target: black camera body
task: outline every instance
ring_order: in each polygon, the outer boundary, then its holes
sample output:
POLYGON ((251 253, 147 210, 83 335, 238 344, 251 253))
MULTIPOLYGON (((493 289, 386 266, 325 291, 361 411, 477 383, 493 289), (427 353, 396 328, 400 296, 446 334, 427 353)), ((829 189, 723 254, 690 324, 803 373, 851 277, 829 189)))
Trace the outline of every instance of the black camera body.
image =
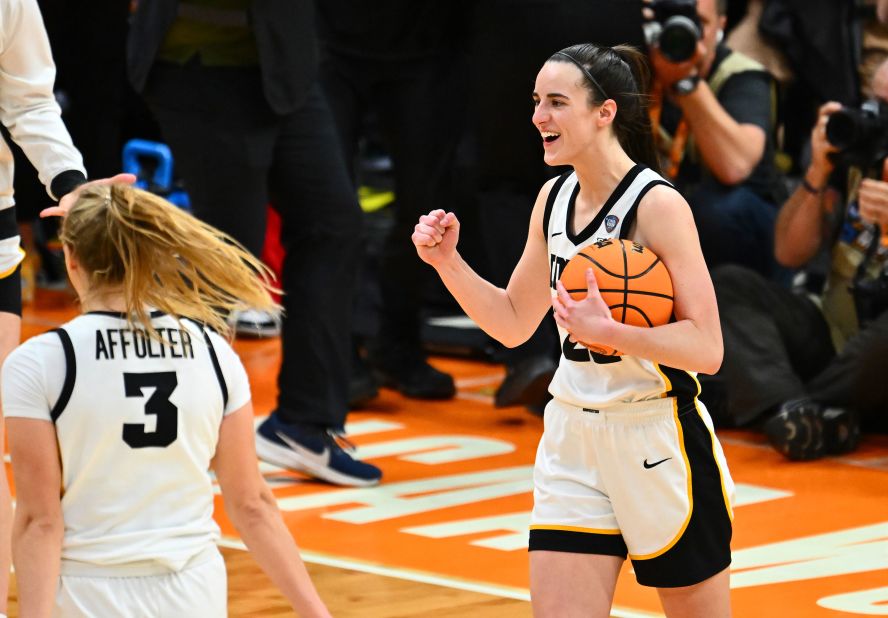
POLYGON ((829 116, 826 127, 826 137, 830 144, 839 150, 830 156, 836 163, 858 167, 865 171, 873 169, 888 155, 888 104, 877 100, 870 100, 865 102, 858 108, 843 107, 829 116))
POLYGON ((695 53, 698 41, 702 38, 702 26, 697 11, 697 0, 653 0, 649 6, 654 15, 654 20, 645 24, 645 35, 649 45, 657 44, 660 51, 667 60, 674 63, 680 63, 692 59, 695 53))

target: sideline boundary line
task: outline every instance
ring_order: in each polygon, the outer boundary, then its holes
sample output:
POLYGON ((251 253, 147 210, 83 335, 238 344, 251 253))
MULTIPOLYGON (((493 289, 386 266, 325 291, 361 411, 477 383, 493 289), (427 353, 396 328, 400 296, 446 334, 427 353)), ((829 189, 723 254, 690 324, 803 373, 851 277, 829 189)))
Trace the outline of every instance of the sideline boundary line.
MULTIPOLYGON (((434 585, 516 600, 530 601, 530 590, 499 585, 479 583, 450 576, 440 575, 417 570, 393 567, 311 551, 300 548, 300 553, 304 562, 316 564, 416 582, 434 585)), ((611 614, 611 618, 664 618, 664 614, 647 612, 614 606, 611 614)), ((229 537, 223 537, 217 544, 222 547, 246 551, 246 547, 242 541, 229 537)))

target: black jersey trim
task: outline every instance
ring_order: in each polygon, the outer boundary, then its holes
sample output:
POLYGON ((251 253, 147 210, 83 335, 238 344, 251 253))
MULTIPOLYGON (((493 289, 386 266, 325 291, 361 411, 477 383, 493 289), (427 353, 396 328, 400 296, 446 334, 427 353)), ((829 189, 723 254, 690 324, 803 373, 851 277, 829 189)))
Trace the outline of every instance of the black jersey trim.
MULTIPOLYGON (((129 318, 128 313, 106 310, 95 310, 84 313, 87 315, 99 315, 118 318, 125 320, 129 318)), ((155 319, 167 315, 165 312, 157 310, 152 310, 149 314, 149 319, 155 319)))
POLYGON ((626 558, 628 551, 624 540, 621 534, 607 534, 591 532, 582 532, 556 529, 534 528, 529 531, 528 551, 551 551, 590 554, 608 555, 626 558))
POLYGON ((579 181, 568 204, 565 224, 567 237, 576 245, 580 245, 586 242, 600 227, 604 219, 617 201, 625 192, 638 175, 647 167, 642 164, 637 163, 630 169, 616 187, 590 223, 579 233, 574 234, 572 224, 579 187, 579 181))
POLYGON ((52 422, 55 423, 66 407, 70 400, 73 390, 76 378, 76 359, 73 344, 69 335, 63 328, 57 328, 53 332, 57 333, 61 341, 66 363, 66 371, 62 389, 58 399, 50 412, 52 422))
POLYGON ((624 217, 621 225, 619 239, 628 239, 629 232, 636 218, 638 206, 645 195, 654 187, 660 185, 668 186, 674 188, 672 184, 662 179, 654 179, 642 188, 633 204, 624 217))
POLYGON ((223 406, 227 407, 229 396, 227 385, 224 378, 220 363, 209 333, 205 327, 201 326, 201 331, 203 332, 204 338, 207 344, 211 360, 221 391, 223 399, 223 406))
POLYGON ((9 274, 0 278, 0 312, 10 313, 21 317, 22 313, 22 294, 21 263, 19 263, 9 274))
POLYGON ((549 235, 549 222, 555 201, 565 181, 574 172, 567 172, 558 177, 558 178, 552 187, 548 195, 544 211, 543 228, 544 237, 548 239, 549 235))
POLYGON ((16 209, 13 207, 0 209, 0 240, 10 238, 19 235, 19 231, 15 215, 16 209))

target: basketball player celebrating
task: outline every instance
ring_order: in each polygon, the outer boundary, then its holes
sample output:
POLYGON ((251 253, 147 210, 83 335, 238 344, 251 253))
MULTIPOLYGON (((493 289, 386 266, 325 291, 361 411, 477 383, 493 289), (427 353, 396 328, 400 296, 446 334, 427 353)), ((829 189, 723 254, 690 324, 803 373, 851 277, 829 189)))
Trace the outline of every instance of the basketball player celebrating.
POLYGON ((229 517, 260 564, 302 616, 328 616, 258 468, 254 449, 252 408, 246 372, 232 349, 219 333, 227 330, 220 313, 243 305, 273 309, 268 283, 255 277, 267 269, 231 239, 152 194, 123 185, 99 185, 83 190, 62 222, 61 236, 69 275, 84 313, 60 328, 28 340, 11 354, 2 368, 2 390, 17 498, 13 538, 13 552, 22 616, 227 616, 226 568, 215 544, 220 532, 213 519, 213 490, 209 469, 216 473, 229 517))
POLYGON ((659 174, 644 94, 648 76, 642 56, 631 47, 602 48, 579 44, 556 53, 542 67, 535 82, 533 123, 541 133, 547 165, 571 165, 574 170, 544 185, 533 209, 525 250, 505 290, 494 287, 471 270, 456 251, 460 225, 453 213, 436 210, 421 218, 412 237, 421 258, 433 266, 468 315, 488 333, 509 347, 526 341, 551 306, 563 340, 563 354, 553 381, 534 473, 534 504, 529 541, 532 605, 539 616, 608 616, 620 567, 629 555, 640 584, 657 588, 667 616, 718 618, 730 616, 729 575, 733 485, 707 411, 697 398, 700 389, 694 372, 715 373, 722 360, 722 342, 714 294, 688 204, 659 174), (598 292, 591 269, 586 273, 590 293, 583 301, 572 300, 559 280, 559 269, 582 248, 602 238, 628 238, 651 249, 666 264, 674 285, 674 319, 666 325, 646 329, 616 322, 598 292), (621 350, 622 356, 606 357, 591 353, 578 340, 621 350))

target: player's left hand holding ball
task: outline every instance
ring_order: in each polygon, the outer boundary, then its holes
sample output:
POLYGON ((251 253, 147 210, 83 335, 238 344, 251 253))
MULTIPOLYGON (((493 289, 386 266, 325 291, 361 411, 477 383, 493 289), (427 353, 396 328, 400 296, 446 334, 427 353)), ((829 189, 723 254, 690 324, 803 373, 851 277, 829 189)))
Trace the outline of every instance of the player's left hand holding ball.
POLYGON ((574 340, 581 343, 586 342, 606 343, 612 326, 615 321, 609 308, 601 296, 596 278, 593 269, 586 269, 587 295, 581 300, 573 300, 560 279, 556 282, 557 295, 551 299, 556 323, 569 332, 574 340))

